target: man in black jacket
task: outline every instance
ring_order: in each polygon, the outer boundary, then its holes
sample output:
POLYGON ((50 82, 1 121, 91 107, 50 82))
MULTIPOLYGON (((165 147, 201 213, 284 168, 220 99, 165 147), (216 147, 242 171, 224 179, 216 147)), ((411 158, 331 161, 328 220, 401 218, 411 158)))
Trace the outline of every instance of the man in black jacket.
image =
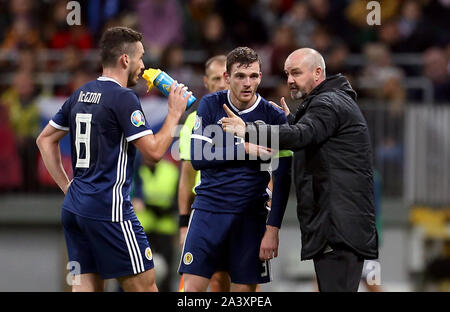
POLYGON ((366 122, 356 102, 356 94, 345 77, 340 74, 326 78, 324 58, 315 50, 305 48, 294 51, 285 61, 285 70, 291 95, 294 100, 302 100, 295 116, 291 115, 283 97, 281 101, 282 108, 288 116, 289 125, 275 126, 253 123, 245 123, 229 110, 228 117, 221 120, 224 130, 245 138, 260 138, 258 142, 267 142, 267 146, 272 146, 271 138, 279 138, 278 145, 280 149, 289 149, 294 151, 294 165, 297 200, 297 213, 300 224, 302 243, 301 260, 313 259, 320 291, 357 291, 363 267, 364 259, 378 259, 378 239, 375 224, 372 155, 369 133, 366 122))

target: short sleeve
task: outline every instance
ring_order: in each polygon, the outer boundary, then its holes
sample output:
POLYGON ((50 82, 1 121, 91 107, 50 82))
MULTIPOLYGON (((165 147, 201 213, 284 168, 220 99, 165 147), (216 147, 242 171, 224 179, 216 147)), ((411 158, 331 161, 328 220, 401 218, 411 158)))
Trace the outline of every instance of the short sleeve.
POLYGON ((127 141, 129 142, 137 139, 146 135, 153 134, 153 132, 150 128, 147 120, 146 119, 139 100, 134 92, 130 90, 127 90, 119 95, 113 108, 115 114, 123 131, 127 141))
POLYGON ((57 113, 56 113, 50 121, 49 124, 55 128, 61 130, 65 131, 69 131, 70 106, 71 101, 71 97, 69 97, 64 103, 57 113))

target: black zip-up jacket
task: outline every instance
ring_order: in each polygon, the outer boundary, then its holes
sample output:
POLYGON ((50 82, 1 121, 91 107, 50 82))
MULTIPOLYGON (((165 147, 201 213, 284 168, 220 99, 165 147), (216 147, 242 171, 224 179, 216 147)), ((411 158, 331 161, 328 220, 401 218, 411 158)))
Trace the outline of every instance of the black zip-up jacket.
POLYGON ((279 132, 279 148, 294 150, 294 177, 297 199, 297 214, 300 224, 302 244, 301 258, 304 260, 314 258, 327 244, 344 244, 350 247, 365 259, 378 259, 378 238, 375 223, 372 151, 367 124, 356 102, 356 94, 345 77, 339 74, 329 77, 315 88, 306 97, 295 115, 289 115, 289 124, 278 128, 268 125, 248 123, 246 139, 263 135, 267 135, 268 146, 276 146, 269 140, 278 137, 269 131, 279 132))

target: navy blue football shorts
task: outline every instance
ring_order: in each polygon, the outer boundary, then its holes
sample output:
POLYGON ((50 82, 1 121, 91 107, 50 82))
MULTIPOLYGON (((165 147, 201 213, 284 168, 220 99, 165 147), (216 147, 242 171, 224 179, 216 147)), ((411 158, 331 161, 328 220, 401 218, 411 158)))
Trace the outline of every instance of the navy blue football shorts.
POLYGON ((254 215, 223 213, 216 213, 193 208, 190 220, 178 271, 180 274, 186 273, 209 278, 217 271, 228 271, 232 283, 241 284, 256 284, 271 282, 270 261, 260 261, 259 256, 260 244, 266 229, 266 215, 254 215))
POLYGON ((152 253, 145 233, 139 221, 135 215, 133 219, 121 222, 113 222, 90 219, 79 216, 65 209, 62 209, 62 220, 68 253, 69 261, 74 261, 79 262, 80 274, 91 273, 97 273, 104 279, 116 278, 141 273, 154 267, 152 253))

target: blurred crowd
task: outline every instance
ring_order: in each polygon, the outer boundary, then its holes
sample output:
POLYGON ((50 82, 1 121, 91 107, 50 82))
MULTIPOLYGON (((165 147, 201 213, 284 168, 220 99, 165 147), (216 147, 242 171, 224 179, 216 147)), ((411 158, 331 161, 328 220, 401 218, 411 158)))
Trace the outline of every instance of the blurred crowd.
MULTIPOLYGON (((360 101, 388 107, 383 117, 388 128, 379 143, 375 156, 388 159, 402 156, 396 150, 398 142, 388 134, 399 132, 395 125, 407 103, 450 104, 450 0, 379 0, 381 11, 381 26, 370 26, 367 22, 367 1, 357 0, 108 0, 79 1, 81 9, 81 25, 67 25, 67 1, 51 0, 0 0, 0 168, 9 178, 0 178, 0 190, 36 191, 42 189, 38 182, 37 152, 34 141, 43 124, 36 100, 43 96, 67 96, 84 83, 99 76, 101 69, 96 49, 103 30, 113 26, 127 26, 142 31, 144 38, 146 67, 155 67, 163 69, 176 79, 188 85, 198 97, 206 93, 201 82, 205 61, 213 55, 226 53, 237 46, 250 46, 258 52, 262 59, 263 81, 259 92, 267 98, 277 101, 288 94, 284 71, 284 60, 295 48, 312 47, 324 55, 327 75, 339 73, 346 75, 357 91, 360 101)), ((144 83, 136 87, 136 92, 142 97, 147 96, 144 83)))

